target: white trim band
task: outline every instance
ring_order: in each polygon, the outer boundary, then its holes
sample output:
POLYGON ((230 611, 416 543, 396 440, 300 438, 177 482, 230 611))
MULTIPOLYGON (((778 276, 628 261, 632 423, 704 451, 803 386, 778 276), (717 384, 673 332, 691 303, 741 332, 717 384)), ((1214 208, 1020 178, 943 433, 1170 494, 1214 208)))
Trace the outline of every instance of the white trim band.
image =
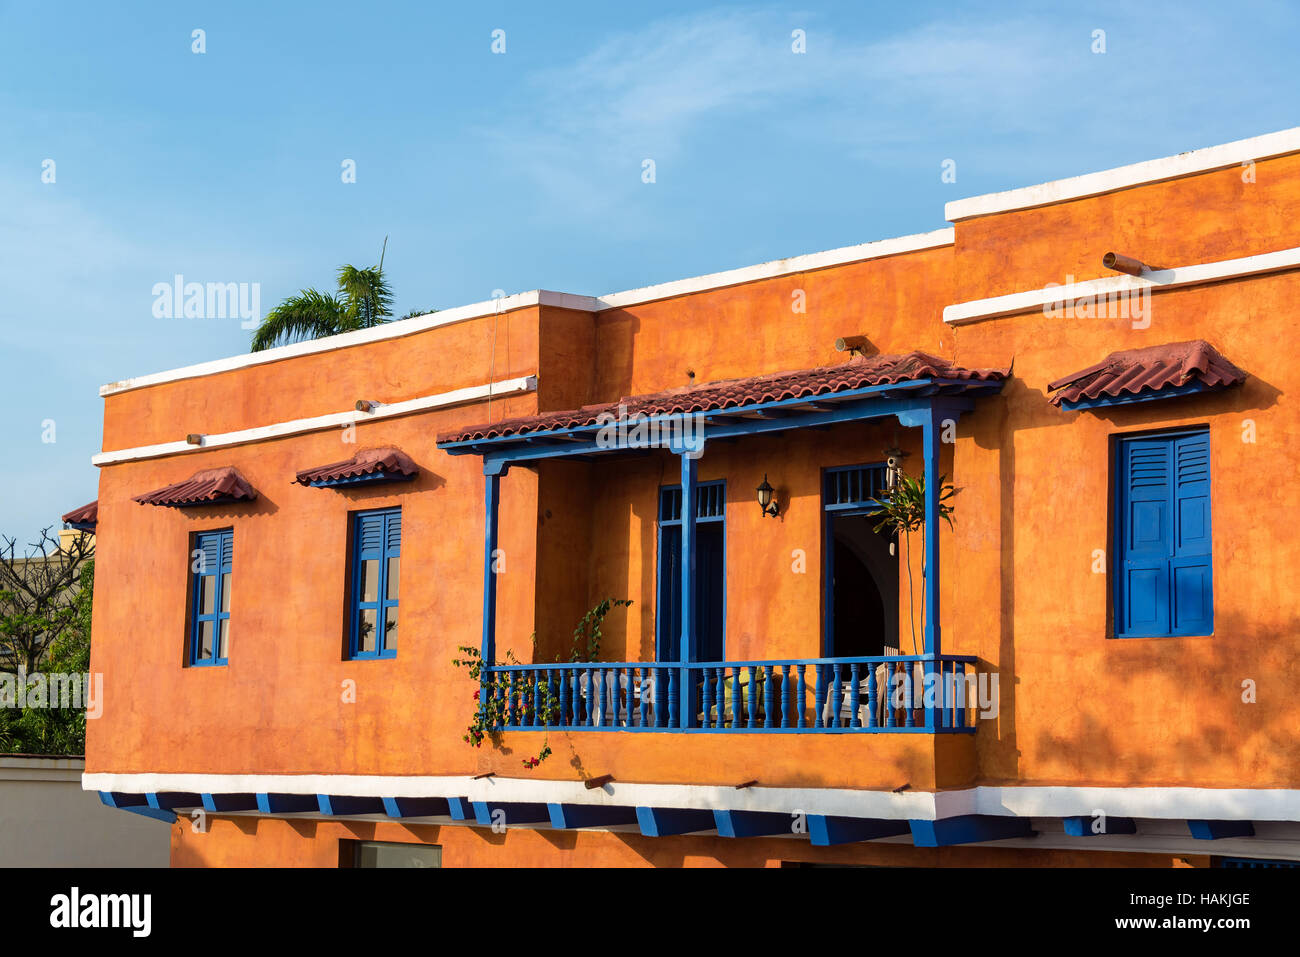
POLYGON ((587 789, 584 782, 465 776, 290 775, 173 773, 98 773, 83 774, 82 789, 128 793, 166 792, 327 794, 366 797, 457 797, 480 801, 716 809, 817 814, 899 820, 933 820, 968 814, 1022 817, 1090 816, 1098 809, 1111 816, 1159 819, 1300 821, 1300 790, 1175 787, 981 787, 941 792, 912 791, 904 792, 824 788, 770 788, 755 786, 741 790, 728 786, 644 784, 612 782, 599 789, 587 789))
POLYGON ((110 383, 99 387, 101 397, 156 384, 204 376, 306 355, 316 354, 387 339, 403 337, 473 319, 539 305, 593 311, 593 298, 538 290, 457 307, 407 319, 394 321, 366 329, 281 346, 266 350, 196 364, 110 383))
POLYGON ((1042 184, 957 200, 945 204, 945 218, 952 223, 974 217, 1037 207, 1079 199, 1220 169, 1300 151, 1300 127, 1263 135, 1089 174, 1052 181, 1042 184))
POLYGON ((815 253, 771 261, 761 264, 643 287, 599 297, 596 301, 600 309, 614 309, 772 278, 905 253, 953 245, 955 230, 949 227, 929 232, 876 241, 815 253))
POLYGON ((199 451, 216 447, 231 446, 381 419, 471 402, 491 397, 500 397, 536 390, 536 376, 526 376, 388 404, 377 405, 370 413, 352 410, 315 417, 292 420, 236 431, 203 435, 201 445, 192 445, 183 440, 140 447, 102 452, 92 457, 92 464, 100 467, 124 462, 199 451))
POLYGON ((468 320, 539 305, 594 313, 667 298, 849 263, 949 245, 954 242, 954 229, 948 227, 931 232, 886 239, 773 261, 756 265, 595 297, 537 290, 494 300, 483 301, 339 335, 295 343, 258 352, 220 359, 106 384, 99 389, 102 397, 146 386, 197 377, 414 334, 468 320))
POLYGON ((1055 283, 1043 288, 945 306, 943 317, 945 323, 956 325, 1011 315, 1063 304, 1071 300, 1094 297, 1098 300, 1141 291, 1161 292, 1197 284, 1254 276, 1300 267, 1300 246, 1268 253, 1150 272, 1137 276, 1120 274, 1064 285, 1055 283))

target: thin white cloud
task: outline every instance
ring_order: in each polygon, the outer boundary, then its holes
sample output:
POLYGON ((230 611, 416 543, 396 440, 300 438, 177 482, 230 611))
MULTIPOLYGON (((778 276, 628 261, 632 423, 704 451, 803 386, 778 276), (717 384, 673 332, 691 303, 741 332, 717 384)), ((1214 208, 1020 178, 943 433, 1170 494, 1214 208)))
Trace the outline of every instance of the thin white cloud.
MULTIPOLYGON (((1087 163, 1118 141, 1141 145, 1192 135, 1188 148, 1209 144, 1195 136, 1206 108, 1232 116, 1234 91, 1212 67, 1191 73, 1187 64, 1220 61, 1226 71, 1256 43, 1259 16, 1237 9, 1235 25, 1216 28, 1217 13, 1174 7, 1145 7, 1142 15, 1107 12, 1094 24, 1086 16, 1064 23, 1058 13, 994 15, 950 12, 892 36, 845 36, 823 20, 767 9, 710 11, 666 20, 610 36, 574 64, 533 74, 529 108, 492 133, 503 162, 531 179, 572 217, 614 220, 627 213, 643 157, 663 165, 689 155, 697 140, 714 127, 797 138, 808 146, 878 163, 938 165, 943 156, 931 155, 946 139, 978 150, 982 164, 1032 176, 1045 151, 1059 151, 1087 163), (807 30, 807 54, 792 54, 790 33, 796 26, 807 30), (1093 28, 1107 29, 1107 54, 1091 53, 1093 28)), ((1296 18, 1267 4, 1268 16, 1296 18)))

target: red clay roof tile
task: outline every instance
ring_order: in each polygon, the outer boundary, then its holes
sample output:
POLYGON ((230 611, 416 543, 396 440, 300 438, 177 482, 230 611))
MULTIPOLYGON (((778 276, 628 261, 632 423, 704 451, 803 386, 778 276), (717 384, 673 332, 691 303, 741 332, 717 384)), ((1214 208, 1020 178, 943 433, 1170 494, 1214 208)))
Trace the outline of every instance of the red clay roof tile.
POLYGON ((1241 383, 1247 374, 1225 358, 1205 340, 1192 340, 1114 352, 1095 365, 1063 377, 1049 384, 1047 390, 1056 392, 1049 401, 1058 406, 1065 402, 1077 402, 1105 396, 1115 398, 1178 387, 1198 382, 1208 387, 1224 387, 1241 383))
POLYGON ((617 402, 584 406, 578 409, 506 419, 439 434, 439 444, 500 437, 554 429, 577 428, 596 424, 604 414, 619 414, 621 406, 627 415, 646 416, 716 412, 740 406, 818 396, 870 387, 930 378, 943 381, 999 381, 1007 377, 1009 369, 968 369, 957 366, 950 360, 919 351, 906 354, 859 357, 843 365, 706 383, 645 395, 626 397, 617 402))
POLYGON ((256 499, 257 493, 234 467, 203 469, 187 480, 134 497, 134 501, 143 504, 166 506, 188 506, 256 499))
POLYGON ((350 459, 300 471, 296 475, 296 482, 305 485, 317 482, 358 477, 380 473, 405 477, 417 474, 418 468, 411 459, 395 446, 360 450, 350 459))
POLYGON ((67 513, 62 516, 62 522, 69 524, 94 526, 97 522, 98 501, 96 500, 88 504, 82 506, 67 513))

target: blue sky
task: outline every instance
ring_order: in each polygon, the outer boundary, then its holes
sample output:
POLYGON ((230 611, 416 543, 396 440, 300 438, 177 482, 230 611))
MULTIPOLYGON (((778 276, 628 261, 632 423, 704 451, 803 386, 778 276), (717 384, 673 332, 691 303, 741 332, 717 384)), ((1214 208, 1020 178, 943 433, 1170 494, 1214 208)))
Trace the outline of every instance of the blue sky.
POLYGON ((155 319, 152 286, 172 280, 260 283, 263 310, 305 285, 329 289, 338 264, 373 265, 385 234, 398 314, 538 288, 595 295, 787 256, 943 227, 944 201, 1102 169, 1294 126, 1300 94, 1294 47, 1300 12, 1284 3, 1147 3, 1132 5, 965 3, 743 5, 570 3, 168 3, 0 4, 0 359, 6 414, 0 418, 0 532, 23 540, 96 495, 98 476, 88 459, 101 448, 101 383, 247 351, 249 334, 236 319, 155 319), (806 54, 791 53, 794 29, 806 31, 806 54), (643 159, 655 159, 656 183, 641 182, 643 159), (192 53, 192 30, 205 30, 206 53, 192 53), (356 161, 356 183, 341 182, 343 160, 356 161), (956 183, 941 182, 943 160, 956 161, 956 183), (505 54, 490 50, 495 29, 505 30, 505 54), (1091 52, 1096 29, 1105 30, 1106 53, 1091 52), (55 182, 41 182, 44 160, 55 160, 55 182))

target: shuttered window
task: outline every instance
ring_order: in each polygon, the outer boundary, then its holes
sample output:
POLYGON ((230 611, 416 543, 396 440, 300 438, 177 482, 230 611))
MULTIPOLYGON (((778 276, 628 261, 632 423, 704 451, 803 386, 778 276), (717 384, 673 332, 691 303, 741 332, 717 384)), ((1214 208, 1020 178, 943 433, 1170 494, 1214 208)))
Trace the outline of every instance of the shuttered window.
POLYGON ((1150 637, 1211 634, 1213 630, 1213 603, 1209 431, 1199 430, 1119 439, 1117 462, 1117 579, 1115 585, 1115 633, 1117 637, 1150 637))
POLYGON ((233 529, 196 533, 191 554, 191 599, 189 664, 196 666, 227 665, 230 637, 230 619, 231 578, 233 563, 233 529))
POLYGON ((398 635, 398 591, 400 576, 401 518, 399 508, 357 513, 353 514, 349 643, 349 657, 356 659, 390 658, 396 656, 398 635))

